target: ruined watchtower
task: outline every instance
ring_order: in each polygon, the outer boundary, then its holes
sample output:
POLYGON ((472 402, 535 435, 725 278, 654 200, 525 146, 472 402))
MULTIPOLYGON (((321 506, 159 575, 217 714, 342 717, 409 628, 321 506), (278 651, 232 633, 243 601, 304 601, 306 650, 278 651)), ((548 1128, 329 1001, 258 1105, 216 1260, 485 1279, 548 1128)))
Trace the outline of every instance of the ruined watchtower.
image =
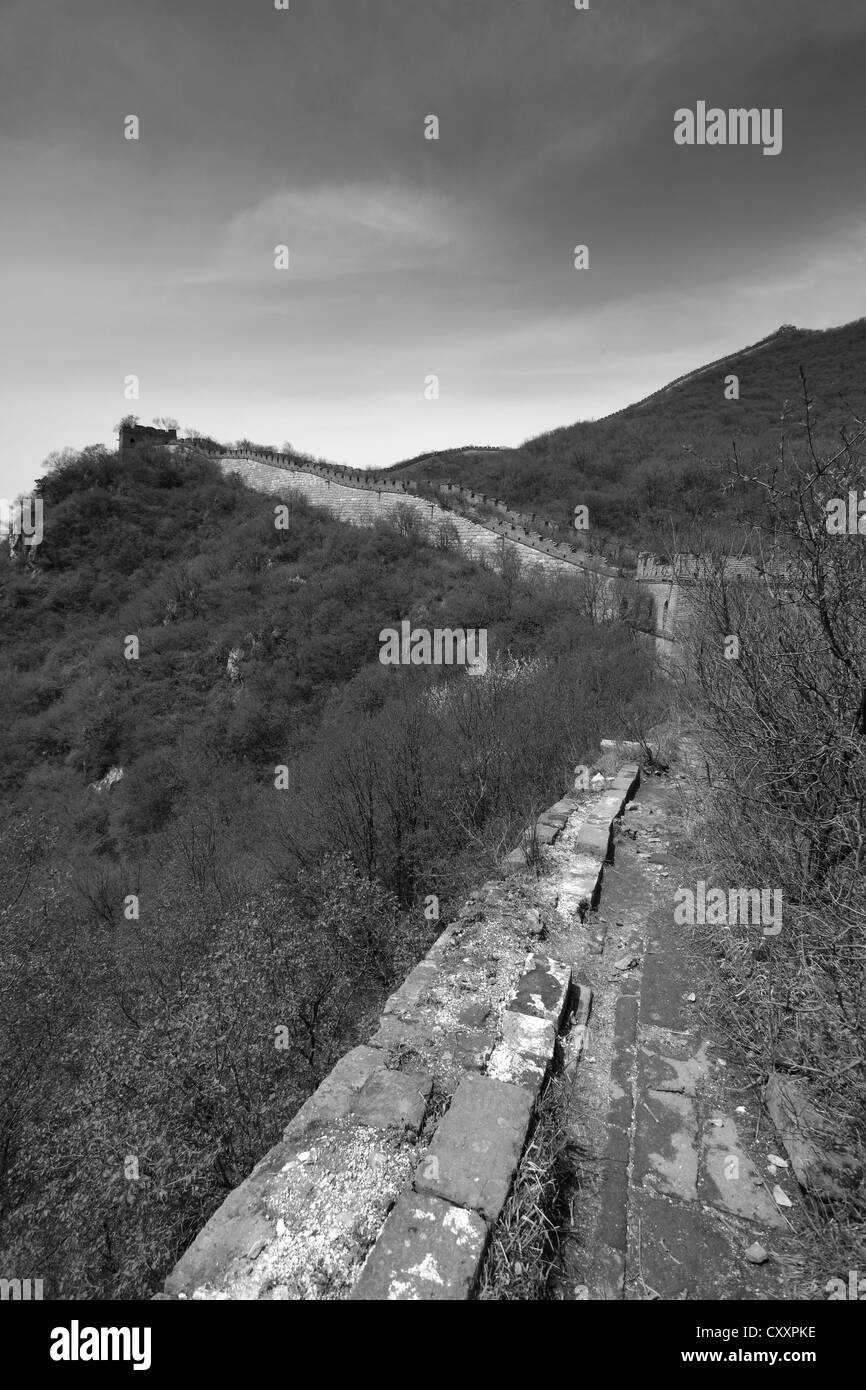
POLYGON ((119 442, 119 451, 122 457, 128 450, 138 447, 170 446, 177 443, 177 428, 164 429, 135 424, 125 423, 120 427, 119 442))

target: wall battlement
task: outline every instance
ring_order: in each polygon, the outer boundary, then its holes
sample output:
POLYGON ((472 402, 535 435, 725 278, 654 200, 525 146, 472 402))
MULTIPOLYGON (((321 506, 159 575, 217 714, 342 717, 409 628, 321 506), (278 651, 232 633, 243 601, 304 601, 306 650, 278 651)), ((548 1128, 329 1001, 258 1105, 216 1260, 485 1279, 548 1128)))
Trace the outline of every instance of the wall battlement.
POLYGON ((656 624, 651 634, 663 649, 674 644, 676 601, 668 592, 660 593, 653 582, 633 577, 575 545, 558 542, 533 525, 538 519, 512 511, 501 501, 451 483, 438 488, 446 502, 489 505, 499 514, 471 517, 420 494, 412 482, 385 480, 334 466, 294 460, 290 455, 254 450, 208 450, 225 473, 237 473, 250 488, 283 497, 292 489, 351 525, 370 525, 393 516, 399 507, 416 513, 423 528, 434 542, 444 526, 458 539, 464 555, 481 560, 491 560, 512 549, 523 564, 550 572, 588 576, 594 583, 593 601, 600 616, 614 616, 630 583, 637 584, 652 598, 656 624))
MULTIPOLYGON (((441 504, 423 493, 416 482, 369 471, 353 470, 269 450, 203 448, 226 473, 237 473, 251 488, 281 496, 292 489, 352 525, 369 525, 392 516, 399 507, 416 513, 424 529, 434 542, 446 523, 468 557, 489 560, 512 548, 523 563, 549 571, 590 576, 597 583, 593 600, 601 617, 616 615, 629 588, 650 597, 654 622, 650 631, 661 654, 674 649, 690 609, 686 590, 698 581, 707 562, 699 555, 677 554, 670 559, 645 552, 639 554, 634 572, 612 564, 575 544, 551 538, 552 522, 508 508, 505 502, 451 482, 428 485, 441 496, 441 504), (465 515, 483 508, 482 514, 465 515)), ((729 574, 753 577, 757 571, 749 559, 730 560, 724 566, 729 574)), ((189 447, 204 448, 190 441, 189 447)))

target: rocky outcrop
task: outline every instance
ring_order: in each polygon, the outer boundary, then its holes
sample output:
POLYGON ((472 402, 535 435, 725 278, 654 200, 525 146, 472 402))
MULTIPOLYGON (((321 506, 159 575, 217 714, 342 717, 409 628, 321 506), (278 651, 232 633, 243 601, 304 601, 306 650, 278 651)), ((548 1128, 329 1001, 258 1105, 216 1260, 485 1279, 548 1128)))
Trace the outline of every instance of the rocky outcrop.
POLYGON ((111 766, 102 778, 95 782, 89 784, 89 789, 99 792, 108 790, 123 778, 124 774, 123 769, 118 766, 111 766))

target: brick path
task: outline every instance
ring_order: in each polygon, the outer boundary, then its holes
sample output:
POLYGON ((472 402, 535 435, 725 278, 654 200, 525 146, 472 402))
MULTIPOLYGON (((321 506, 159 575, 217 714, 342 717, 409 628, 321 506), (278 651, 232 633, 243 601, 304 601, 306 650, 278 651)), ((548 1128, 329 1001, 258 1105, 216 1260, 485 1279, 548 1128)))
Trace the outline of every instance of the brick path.
POLYGON ((674 783, 647 778, 623 820, 629 830, 617 836, 614 864, 606 867, 600 906, 584 926, 549 943, 560 959, 571 961, 575 979, 594 990, 590 1026, 573 1087, 574 1141, 584 1151, 576 1166, 580 1190, 574 1203, 573 1227, 566 1243, 562 1298, 646 1300, 789 1299, 798 1297, 794 1231, 799 1212, 798 1189, 788 1168, 771 1172, 767 1157, 785 1153, 755 1096, 701 1020, 704 977, 687 929, 673 924, 674 889, 689 882, 671 849, 680 803, 674 783), (780 1208, 772 1194, 778 1183, 794 1205, 780 1208), (758 1244, 768 1257, 756 1265, 745 1253, 758 1244))

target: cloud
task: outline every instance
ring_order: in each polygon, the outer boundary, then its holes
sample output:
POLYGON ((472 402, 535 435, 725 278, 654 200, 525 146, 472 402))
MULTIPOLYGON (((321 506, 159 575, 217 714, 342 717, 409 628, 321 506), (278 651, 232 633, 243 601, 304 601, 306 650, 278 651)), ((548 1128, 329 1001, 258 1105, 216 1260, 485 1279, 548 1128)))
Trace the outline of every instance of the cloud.
POLYGON ((442 252, 448 251, 452 271, 456 269, 455 255, 462 263, 465 250, 460 218, 451 199, 439 192, 418 190, 405 184, 356 183, 341 185, 334 184, 274 193, 232 216, 225 227, 209 264, 189 277, 192 282, 268 280, 274 273, 274 246, 289 246, 292 282, 330 281, 346 276, 393 275, 408 271, 429 269, 442 252))

